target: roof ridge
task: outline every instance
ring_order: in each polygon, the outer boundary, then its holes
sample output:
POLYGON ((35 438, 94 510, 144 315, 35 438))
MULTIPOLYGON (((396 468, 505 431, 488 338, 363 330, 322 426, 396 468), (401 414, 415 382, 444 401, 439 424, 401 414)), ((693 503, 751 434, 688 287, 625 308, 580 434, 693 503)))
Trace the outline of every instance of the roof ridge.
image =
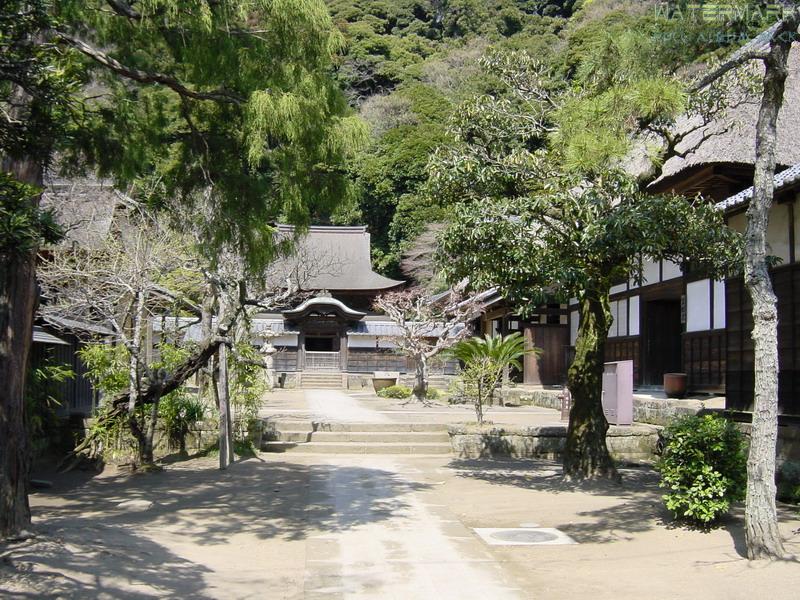
MULTIPOLYGON (((774 185, 774 191, 777 192, 795 183, 800 182, 800 163, 797 163, 775 174, 773 179, 774 185)), ((754 185, 722 201, 715 204, 715 208, 719 210, 726 211, 743 205, 753 197, 754 189, 754 185)))

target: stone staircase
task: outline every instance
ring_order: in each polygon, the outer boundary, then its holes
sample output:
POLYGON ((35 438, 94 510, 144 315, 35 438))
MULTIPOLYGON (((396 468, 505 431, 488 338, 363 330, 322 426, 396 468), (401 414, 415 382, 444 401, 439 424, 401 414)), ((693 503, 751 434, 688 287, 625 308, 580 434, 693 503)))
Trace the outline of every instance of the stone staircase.
POLYGON ((327 372, 321 371, 317 372, 309 371, 299 373, 299 384, 301 388, 330 389, 341 389, 345 387, 346 381, 346 374, 339 372, 327 372))
POLYGON ((340 423, 282 419, 278 420, 267 420, 261 450, 268 452, 295 452, 319 454, 379 454, 402 455, 445 455, 451 452, 450 438, 445 424, 391 423, 340 423))

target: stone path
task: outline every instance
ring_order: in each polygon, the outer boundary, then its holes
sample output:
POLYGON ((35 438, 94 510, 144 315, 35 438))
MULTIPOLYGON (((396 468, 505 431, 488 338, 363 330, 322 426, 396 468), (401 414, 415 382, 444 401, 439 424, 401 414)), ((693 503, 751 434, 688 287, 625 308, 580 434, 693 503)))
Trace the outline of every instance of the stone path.
POLYGON ((308 389, 304 391, 305 399, 310 413, 317 420, 341 422, 361 423, 384 422, 391 422, 388 418, 375 411, 365 407, 356 398, 337 390, 308 389))
POLYGON ((390 599, 428 598, 462 600, 510 599, 523 598, 521 592, 510 585, 499 565, 475 535, 443 505, 432 504, 425 491, 433 486, 421 482, 419 470, 386 457, 338 457, 323 461, 328 470, 313 481, 309 504, 315 507, 328 506, 336 517, 332 532, 311 537, 308 542, 305 581, 305 598, 390 599))

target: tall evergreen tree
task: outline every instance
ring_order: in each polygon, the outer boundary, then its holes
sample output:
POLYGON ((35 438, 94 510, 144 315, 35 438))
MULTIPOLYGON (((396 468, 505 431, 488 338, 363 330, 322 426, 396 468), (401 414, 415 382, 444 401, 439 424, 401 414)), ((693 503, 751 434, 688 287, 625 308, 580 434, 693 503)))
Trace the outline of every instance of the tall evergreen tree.
POLYGON ((56 151, 61 152, 61 168, 78 168, 91 163, 120 183, 133 184, 140 194, 165 207, 174 201, 212 207, 205 217, 208 256, 224 246, 246 257, 255 272, 276 255, 270 221, 279 218, 303 227, 317 213, 327 211, 346 193, 342 162, 363 132, 330 77, 332 60, 343 44, 322 0, 152 0, 130 3, 120 0, 5 2, 0 13, 1 44, 14 50, 15 70, 1 66, 0 101, 9 117, 0 137, 3 172, 2 227, 19 229, 29 244, 3 250, 0 260, 0 440, 0 537, 19 535, 31 521, 27 501, 27 457, 22 406, 23 382, 30 348, 32 320, 36 301, 35 259, 39 243, 50 233, 49 219, 38 207, 44 171, 56 151))

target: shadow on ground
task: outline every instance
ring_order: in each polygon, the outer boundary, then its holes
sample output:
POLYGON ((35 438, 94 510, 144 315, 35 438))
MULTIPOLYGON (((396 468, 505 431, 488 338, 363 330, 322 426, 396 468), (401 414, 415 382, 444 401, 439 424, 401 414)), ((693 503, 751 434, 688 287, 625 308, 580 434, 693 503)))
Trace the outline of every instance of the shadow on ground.
MULTIPOLYGON (((64 481, 34 496, 34 522, 42 535, 39 540, 0 549, 6 564, 0 564, 0 597, 4 590, 3 577, 29 578, 27 589, 38 589, 48 577, 59 584, 59 593, 50 597, 83 598, 140 598, 156 596, 202 598, 207 568, 183 559, 152 540, 147 531, 160 530, 162 534, 173 536, 177 544, 213 547, 231 542, 231 537, 244 532, 253 537, 298 540, 323 532, 330 533, 402 515, 408 506, 405 495, 427 487, 380 469, 339 465, 284 463, 255 458, 237 462, 223 472, 217 470, 212 459, 173 464, 163 472, 128 475, 102 475, 75 487, 64 481), (338 507, 331 493, 335 488, 338 507), (148 591, 138 593, 136 585, 148 591)), ((42 589, 32 594, 19 593, 19 597, 42 597, 42 589)))
POLYGON ((483 460, 460 459, 452 461, 447 468, 454 470, 458 476, 486 482, 500 486, 507 486, 552 494, 585 494, 603 498, 602 508, 573 512, 567 521, 554 525, 581 543, 607 543, 630 539, 636 534, 658 527, 668 526, 672 520, 661 499, 662 492, 658 486, 658 474, 650 468, 621 468, 622 485, 609 481, 568 481, 563 478, 561 465, 555 461, 505 459, 483 460))

